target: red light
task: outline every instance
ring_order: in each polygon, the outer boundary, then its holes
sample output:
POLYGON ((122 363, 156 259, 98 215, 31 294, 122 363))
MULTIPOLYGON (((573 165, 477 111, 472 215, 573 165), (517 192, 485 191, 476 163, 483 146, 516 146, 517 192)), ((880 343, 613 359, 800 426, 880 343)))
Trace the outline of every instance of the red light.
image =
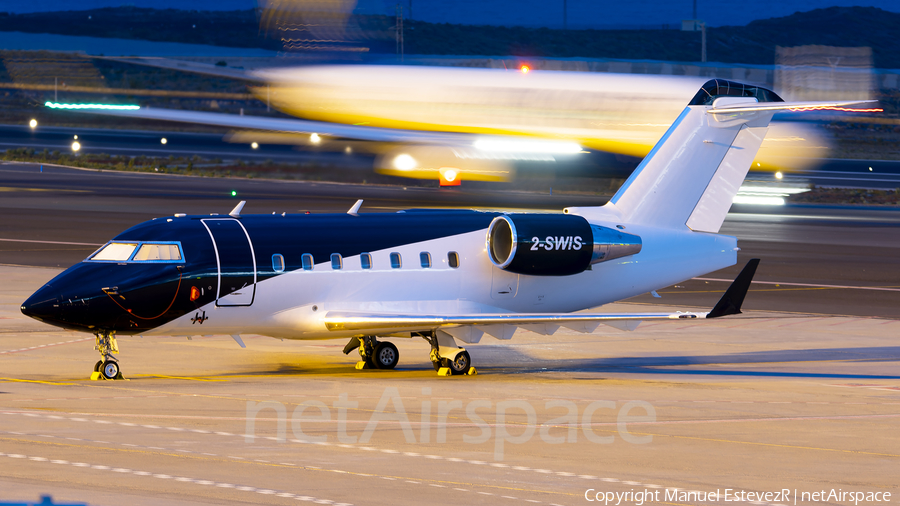
POLYGON ((190 301, 193 301, 197 300, 200 296, 200 292, 198 288, 192 286, 190 290, 190 301))
POLYGON ((531 69, 530 68, 528 65, 522 65, 520 68, 521 72, 524 74, 525 74, 529 73, 531 69))
POLYGON ((461 175, 459 170, 455 168, 448 167, 444 167, 439 170, 439 174, 440 186, 461 186, 461 175))

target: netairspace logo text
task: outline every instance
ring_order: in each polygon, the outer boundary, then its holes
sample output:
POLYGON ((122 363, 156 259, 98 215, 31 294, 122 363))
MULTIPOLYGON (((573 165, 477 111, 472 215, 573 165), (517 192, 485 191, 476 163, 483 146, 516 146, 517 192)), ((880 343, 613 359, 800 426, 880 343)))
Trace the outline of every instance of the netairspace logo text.
POLYGON ((759 492, 736 489, 717 489, 713 491, 688 491, 675 488, 655 489, 633 490, 621 492, 601 491, 594 489, 587 489, 584 496, 587 501, 601 503, 605 506, 643 506, 650 503, 661 502, 720 502, 727 503, 731 502, 778 503, 782 504, 815 503, 820 502, 852 504, 856 506, 860 504, 891 502, 891 492, 877 491, 845 491, 841 489, 810 491, 800 491, 796 489, 782 489, 778 491, 759 492))

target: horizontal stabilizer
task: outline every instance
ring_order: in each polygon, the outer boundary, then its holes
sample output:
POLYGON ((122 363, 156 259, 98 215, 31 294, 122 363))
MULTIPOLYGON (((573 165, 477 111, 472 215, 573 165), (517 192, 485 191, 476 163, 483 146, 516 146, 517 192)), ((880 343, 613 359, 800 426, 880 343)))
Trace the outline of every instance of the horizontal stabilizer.
POLYGON ((757 269, 760 259, 751 259, 729 287, 713 309, 707 314, 706 318, 715 318, 730 315, 741 314, 741 306, 757 269))

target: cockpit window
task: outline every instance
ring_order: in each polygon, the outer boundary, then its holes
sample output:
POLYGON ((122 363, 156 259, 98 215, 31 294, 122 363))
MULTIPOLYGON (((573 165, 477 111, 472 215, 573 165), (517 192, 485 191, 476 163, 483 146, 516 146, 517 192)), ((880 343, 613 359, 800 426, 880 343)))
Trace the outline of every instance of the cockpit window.
POLYGON ((133 261, 179 261, 182 259, 178 244, 142 244, 134 256, 133 261))
POLYGON ((163 262, 178 263, 182 262, 183 258, 180 242, 146 242, 110 242, 87 260, 125 263, 126 262, 163 262))
POLYGON ((91 257, 90 260, 109 261, 127 261, 131 256, 137 246, 137 243, 117 243, 113 242, 108 244, 91 257))

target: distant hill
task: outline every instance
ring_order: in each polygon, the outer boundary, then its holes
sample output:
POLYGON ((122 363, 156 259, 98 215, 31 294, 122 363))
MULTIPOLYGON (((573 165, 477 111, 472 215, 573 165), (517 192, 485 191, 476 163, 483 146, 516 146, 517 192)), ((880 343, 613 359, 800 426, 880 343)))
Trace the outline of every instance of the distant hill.
MULTIPOLYGON (((674 30, 563 30, 556 29, 441 24, 407 20, 405 24, 405 49, 407 54, 524 56, 641 59, 685 62, 698 61, 701 50, 699 33, 674 30)), ((879 68, 900 68, 900 14, 871 7, 831 7, 770 19, 754 21, 745 26, 712 27, 708 29, 708 60, 727 63, 774 64, 776 46, 791 46, 817 44, 850 47, 868 46, 873 48, 874 65, 879 68)), ((192 43, 236 47, 255 47, 281 50, 281 42, 260 32, 256 10, 199 12, 169 9, 163 10, 122 7, 79 11, 14 14, 0 13, 0 31, 16 31, 192 43)), ((393 50, 393 17, 369 15, 352 17, 361 28, 365 42, 375 52, 393 50)))

